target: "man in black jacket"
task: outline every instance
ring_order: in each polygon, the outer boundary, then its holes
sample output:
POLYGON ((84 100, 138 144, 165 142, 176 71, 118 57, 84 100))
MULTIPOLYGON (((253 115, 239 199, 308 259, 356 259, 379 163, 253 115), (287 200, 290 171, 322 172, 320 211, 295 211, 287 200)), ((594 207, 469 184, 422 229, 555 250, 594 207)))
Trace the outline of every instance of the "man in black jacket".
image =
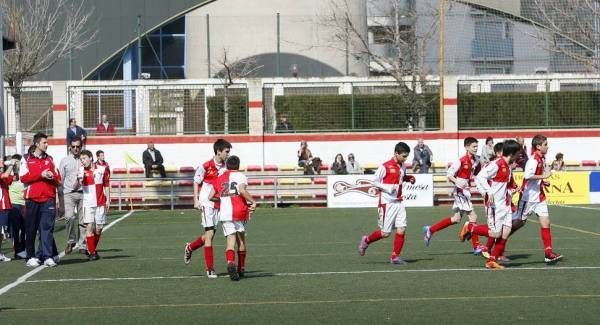
POLYGON ((151 179, 152 175, 152 171, 155 170, 159 171, 162 178, 166 177, 165 169, 163 165, 163 158, 160 151, 156 150, 153 143, 149 143, 147 149, 143 153, 143 162, 145 169, 146 177, 151 179))

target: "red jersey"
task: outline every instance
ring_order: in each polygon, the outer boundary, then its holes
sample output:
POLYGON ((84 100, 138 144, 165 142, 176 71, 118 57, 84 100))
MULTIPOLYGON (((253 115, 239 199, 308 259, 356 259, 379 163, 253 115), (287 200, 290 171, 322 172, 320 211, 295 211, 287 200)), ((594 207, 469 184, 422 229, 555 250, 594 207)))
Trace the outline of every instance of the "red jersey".
POLYGON ((383 190, 379 194, 379 204, 384 204, 396 202, 400 202, 403 200, 402 195, 402 182, 404 181, 405 173, 405 167, 397 163, 394 159, 390 159, 390 160, 381 164, 376 172, 373 183, 379 188, 383 190), (397 188, 396 192, 392 194, 392 188, 397 188))
POLYGON ((110 177, 110 168, 109 164, 105 161, 102 163, 99 162, 99 161, 95 161, 97 162, 94 162, 94 166, 102 166, 106 168, 106 171, 110 177))
POLYGON ((220 199, 220 213, 219 217, 220 221, 246 221, 249 217, 249 209, 245 198, 240 195, 240 188, 242 184, 247 185, 247 179, 245 175, 238 171, 233 171, 227 170, 214 181, 214 188, 216 195, 216 197, 220 199))
POLYGON ((13 181, 13 176, 11 175, 4 179, 0 179, 0 209, 4 210, 5 209, 11 209, 12 207, 8 190, 13 181))
POLYGON ((21 182, 27 186, 25 190, 25 199, 30 199, 39 203, 43 203, 56 197, 56 191, 57 187, 61 182, 61 176, 55 166, 51 157, 44 153, 40 157, 36 157, 34 154, 30 154, 25 161, 22 162, 19 174, 21 182), (53 175, 53 179, 49 180, 42 177, 42 173, 46 170, 49 170, 53 175))
POLYGON ((91 207, 106 206, 106 197, 104 193, 104 187, 109 187, 110 181, 110 177, 106 167, 93 165, 94 166, 85 168, 82 166, 79 171, 79 177, 81 180, 81 184, 83 192, 83 207, 91 207))
POLYGON ((195 186, 198 186, 200 189, 199 197, 201 206, 215 207, 215 203, 209 200, 208 198, 212 188, 212 184, 217 178, 220 175, 225 171, 225 164, 221 163, 217 164, 213 158, 199 166, 196 170, 194 177, 195 186))

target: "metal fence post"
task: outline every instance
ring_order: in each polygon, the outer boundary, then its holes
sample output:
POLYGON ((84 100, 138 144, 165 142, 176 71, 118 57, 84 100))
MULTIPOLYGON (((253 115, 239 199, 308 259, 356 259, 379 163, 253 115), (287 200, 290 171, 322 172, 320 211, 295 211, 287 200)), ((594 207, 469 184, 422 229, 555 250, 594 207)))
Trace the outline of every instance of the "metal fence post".
POLYGON ((277 208, 278 206, 278 179, 279 178, 275 177, 274 188, 274 208, 277 208))
POLYGON ((118 207, 119 211, 122 211, 122 191, 121 187, 122 185, 121 181, 119 181, 118 194, 119 192, 118 207))
POLYGON ((174 181, 173 178, 170 182, 170 199, 171 211, 175 210, 174 209, 174 181))

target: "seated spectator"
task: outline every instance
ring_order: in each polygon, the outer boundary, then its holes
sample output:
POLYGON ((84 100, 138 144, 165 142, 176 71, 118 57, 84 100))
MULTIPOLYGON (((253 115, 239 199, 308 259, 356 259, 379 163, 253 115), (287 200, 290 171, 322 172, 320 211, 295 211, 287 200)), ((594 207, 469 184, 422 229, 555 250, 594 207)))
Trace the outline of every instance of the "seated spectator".
POLYGON ((145 169, 146 177, 151 178, 154 170, 160 173, 161 177, 165 178, 166 174, 165 169, 163 165, 163 158, 160 151, 156 150, 153 143, 149 143, 147 149, 143 153, 143 162, 145 169))
POLYGON ((564 155, 561 153, 557 153, 554 160, 551 165, 551 169, 555 171, 563 171, 564 169, 564 159, 563 161, 564 155))
POLYGON ((422 138, 419 138, 417 146, 414 147, 413 170, 415 173, 418 169, 418 172, 424 174, 428 173, 432 163, 433 154, 431 150, 424 142, 422 138))
POLYGON ((331 166, 331 170, 332 170, 334 174, 341 175, 348 174, 347 168, 346 167, 346 163, 343 158, 343 154, 339 153, 335 156, 335 160, 331 166))
POLYGON ((300 167, 304 167, 308 164, 310 164, 313 158, 311 151, 308 148, 307 142, 305 141, 301 141, 301 145, 300 148, 297 153, 298 161, 298 166, 300 167))
POLYGON ((353 153, 350 153, 347 158, 348 158, 348 162, 346 164, 347 173, 350 174, 363 174, 363 171, 359 163, 356 161, 353 153))
POLYGON ((321 173, 321 166, 322 162, 320 158, 318 157, 314 157, 309 163, 305 165, 304 170, 304 175, 320 175, 321 173))
POLYGON ((293 132, 294 130, 294 128, 292 124, 288 121, 287 116, 288 115, 283 114, 280 116, 280 120, 276 127, 276 132, 281 133, 293 132))
POLYGON ((114 136, 115 134, 115 129, 113 124, 108 121, 108 118, 106 114, 102 114, 101 122, 97 125, 96 130, 96 135, 103 136, 103 135, 108 136, 114 136))
POLYGON ((75 118, 70 118, 69 121, 69 126, 67 130, 67 136, 66 140, 67 146, 69 146, 74 138, 77 137, 81 139, 82 150, 84 148, 86 143, 87 137, 87 133, 84 129, 77 125, 77 122, 75 118))

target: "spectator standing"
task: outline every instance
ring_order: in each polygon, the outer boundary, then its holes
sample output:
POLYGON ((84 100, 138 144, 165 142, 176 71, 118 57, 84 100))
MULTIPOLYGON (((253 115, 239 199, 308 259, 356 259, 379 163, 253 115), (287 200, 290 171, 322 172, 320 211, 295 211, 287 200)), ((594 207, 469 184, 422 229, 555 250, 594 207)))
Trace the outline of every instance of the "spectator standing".
POLYGON ((146 177, 151 179, 153 170, 157 170, 160 174, 162 178, 166 178, 166 173, 163 164, 163 158, 160 151, 156 150, 153 143, 149 143, 147 149, 143 153, 143 162, 145 169, 146 177))
POLYGON ((293 126, 288 120, 288 119, 287 115, 283 114, 280 116, 280 120, 276 127, 276 131, 279 133, 283 133, 292 132, 294 131, 294 127, 293 126))
POLYGON ((413 170, 419 169, 419 173, 424 174, 428 173, 431 166, 432 158, 433 158, 433 154, 430 148, 425 144, 423 139, 419 137, 418 144, 414 147, 413 170))
POLYGON ((360 165, 355 159, 355 157, 353 153, 349 153, 351 154, 348 154, 348 161, 346 165, 347 173, 350 174, 363 174, 363 171, 360 165))
POLYGON ((335 159, 332 165, 331 164, 331 169, 335 175, 341 175, 348 174, 347 168, 346 167, 346 163, 343 158, 343 154, 339 153, 335 156, 335 159))
POLYGON ((96 135, 101 136, 114 136, 115 134, 115 129, 113 124, 108 121, 108 119, 107 114, 102 114, 101 121, 97 126, 96 129, 96 135))
POLYGON ((15 259, 25 259, 27 256, 25 249, 26 248, 25 243, 26 223, 24 205, 25 207, 24 190, 24 186, 19 177, 19 170, 22 158, 21 155, 16 154, 11 157, 15 164, 12 171, 13 177, 13 181, 9 188, 9 194, 12 207, 9 216, 11 227, 11 236, 13 240, 14 256, 15 259))
POLYGON ((564 155, 561 153, 557 153, 554 160, 551 165, 551 169, 555 171, 563 171, 564 169, 564 155))
POLYGON ((35 148, 22 165, 19 174, 21 181, 28 186, 25 192, 27 223, 26 244, 27 258, 28 256, 27 266, 32 267, 38 267, 42 261, 45 266, 55 266, 58 258, 58 253, 54 237, 54 224, 56 216, 56 196, 57 188, 61 183, 61 177, 53 162, 52 158, 46 153, 48 146, 47 136, 40 132, 34 135, 33 141, 35 148), (40 239, 40 248, 37 256, 35 250, 35 241, 39 229, 40 239))
POLYGON ((73 139, 73 138, 78 137, 81 141, 82 147, 85 147, 86 142, 87 138, 87 133, 84 129, 77 125, 77 122, 75 118, 70 118, 69 121, 69 126, 67 130, 67 135, 66 142, 67 140, 67 145, 68 147, 73 139))
MULTIPOLYGON (((13 181, 12 170, 14 166, 14 162, 11 158, 11 160, 5 161, 0 160, 0 168, 3 172, 0 175, 0 227, 4 227, 9 225, 9 214, 12 207, 10 199, 8 192, 9 187, 13 181)), ((5 236, 4 232, 0 232, 0 262, 7 262, 11 260, 10 258, 4 255, 1 251, 1 247, 5 236)))
POLYGON ((528 160, 527 148, 526 147, 524 138, 518 136, 514 139, 519 143, 521 149, 518 152, 516 161, 514 162, 514 166, 520 168, 524 170, 526 164, 528 160))
POLYGON ((484 166, 488 164, 492 161, 496 159, 496 156, 494 152, 494 142, 492 137, 487 137, 485 141, 485 145, 482 147, 481 154, 481 161, 484 166))
POLYGON ((71 140, 68 155, 61 160, 59 166, 59 171, 63 179, 63 184, 59 188, 58 194, 61 199, 62 204, 59 208, 59 216, 64 216, 67 236, 67 242, 65 250, 65 254, 71 254, 74 246, 78 244, 80 253, 87 253, 85 239, 86 234, 85 229, 78 226, 83 223, 83 192, 81 188, 76 186, 78 172, 81 166, 80 153, 82 149, 80 139, 76 137, 71 140))

